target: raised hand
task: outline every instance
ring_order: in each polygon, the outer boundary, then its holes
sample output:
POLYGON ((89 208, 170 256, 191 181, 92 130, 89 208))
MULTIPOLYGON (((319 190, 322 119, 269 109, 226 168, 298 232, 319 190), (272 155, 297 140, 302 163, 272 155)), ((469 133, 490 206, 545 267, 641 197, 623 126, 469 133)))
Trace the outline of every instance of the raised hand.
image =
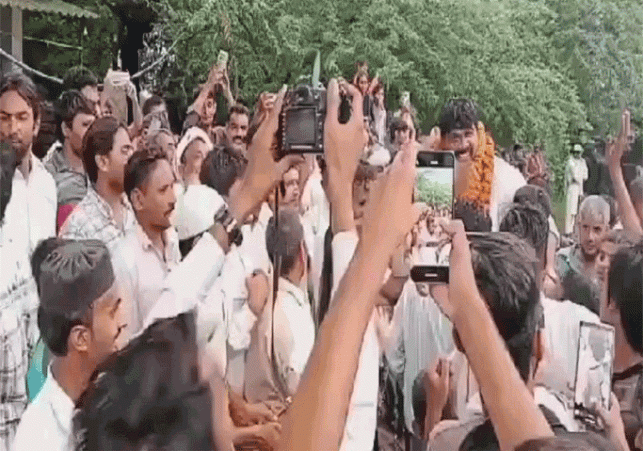
POLYGON ((289 155, 276 162, 271 150, 278 127, 278 122, 283 103, 286 87, 284 86, 276 97, 274 107, 260 124, 248 148, 248 164, 240 185, 230 193, 231 202, 230 209, 234 217, 240 222, 264 200, 269 192, 281 179, 285 171, 291 166, 302 162, 304 158, 299 155, 289 155))
POLYGON ((417 155, 417 144, 411 141, 401 149, 396 156, 388 172, 378 178, 373 186, 368 204, 365 211, 360 244, 367 248, 372 247, 388 257, 392 254, 396 247, 400 245, 419 218, 420 214, 420 208, 412 203, 412 194, 415 182, 415 163, 417 155))

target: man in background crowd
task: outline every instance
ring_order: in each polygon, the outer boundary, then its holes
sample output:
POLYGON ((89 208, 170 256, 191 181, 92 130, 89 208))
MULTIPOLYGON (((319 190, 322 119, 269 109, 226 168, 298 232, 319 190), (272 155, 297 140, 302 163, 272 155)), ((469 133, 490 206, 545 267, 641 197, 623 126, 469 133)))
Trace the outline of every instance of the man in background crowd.
POLYGON ((83 162, 83 140, 86 132, 96 118, 95 111, 88 100, 79 91, 71 90, 63 93, 57 103, 57 108, 60 119, 60 130, 64 140, 62 145, 54 145, 53 152, 45 166, 52 175, 56 183, 58 203, 57 218, 57 226, 60 227, 76 205, 81 202, 87 193, 88 181, 83 162))

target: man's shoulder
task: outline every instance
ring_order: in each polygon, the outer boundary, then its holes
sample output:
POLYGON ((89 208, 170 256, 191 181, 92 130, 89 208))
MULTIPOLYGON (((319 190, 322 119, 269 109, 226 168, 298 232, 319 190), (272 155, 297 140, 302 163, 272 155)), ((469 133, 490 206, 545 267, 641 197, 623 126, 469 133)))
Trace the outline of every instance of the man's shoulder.
POLYGON ((57 434, 56 420, 46 398, 41 392, 32 403, 28 405, 20 420, 13 446, 14 451, 18 451, 38 449, 45 439, 48 444, 57 434))

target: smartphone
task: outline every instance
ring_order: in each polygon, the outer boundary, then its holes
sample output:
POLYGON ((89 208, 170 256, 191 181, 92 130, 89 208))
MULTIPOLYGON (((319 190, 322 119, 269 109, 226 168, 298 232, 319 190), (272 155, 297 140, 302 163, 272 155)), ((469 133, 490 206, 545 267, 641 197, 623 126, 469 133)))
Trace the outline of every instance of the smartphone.
POLYGON ((411 271, 411 279, 416 282, 448 283, 449 277, 449 264, 450 240, 439 224, 440 218, 451 220, 453 215, 454 181, 454 165, 455 157, 453 152, 418 152, 416 168, 416 183, 414 191, 414 202, 419 202, 428 206, 428 213, 419 224, 418 243, 418 252, 411 271))
POLYGON ((224 69, 227 65, 228 60, 229 56, 228 52, 224 51, 225 50, 220 50, 217 59, 217 67, 220 69, 224 69))
POLYGON ((595 415, 589 410, 594 403, 600 403, 605 410, 609 411, 611 407, 611 384, 615 344, 615 332, 613 327, 608 325, 591 323, 582 321, 580 324, 574 395, 574 414, 576 418, 580 418, 584 423, 592 425, 597 424, 595 415))

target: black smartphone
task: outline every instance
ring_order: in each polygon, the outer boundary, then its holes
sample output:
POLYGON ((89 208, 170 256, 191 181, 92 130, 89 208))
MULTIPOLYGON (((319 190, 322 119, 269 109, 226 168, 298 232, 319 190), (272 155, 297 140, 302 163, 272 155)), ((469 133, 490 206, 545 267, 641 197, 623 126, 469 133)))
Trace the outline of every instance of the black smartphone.
POLYGON ((590 407, 597 402, 608 412, 611 407, 612 372, 615 346, 615 329, 609 325, 584 322, 580 322, 574 396, 574 416, 587 424, 592 425, 596 424, 596 419, 590 407))
POLYGON ((419 226, 417 255, 411 271, 411 279, 415 282, 448 283, 449 277, 449 265, 450 239, 439 224, 441 219, 451 220, 453 215, 454 181, 454 167, 455 157, 453 152, 447 151, 443 152, 418 152, 416 170, 417 174, 414 192, 414 202, 424 203, 428 208, 428 213, 419 226))

